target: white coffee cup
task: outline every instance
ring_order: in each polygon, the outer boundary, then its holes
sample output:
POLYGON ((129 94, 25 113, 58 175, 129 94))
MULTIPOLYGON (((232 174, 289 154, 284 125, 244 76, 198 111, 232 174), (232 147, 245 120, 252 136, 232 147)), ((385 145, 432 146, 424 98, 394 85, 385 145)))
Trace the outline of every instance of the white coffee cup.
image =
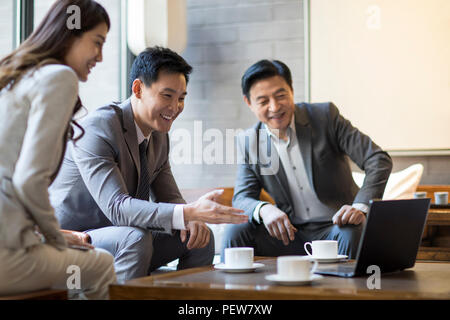
POLYGON ((435 199, 435 204, 441 205, 445 205, 448 204, 448 199, 449 193, 447 192, 436 192, 434 193, 435 199))
POLYGON ((251 247, 234 247, 232 248, 225 248, 224 250, 225 266, 231 268, 253 268, 254 253, 254 249, 251 247))
POLYGON ((311 242, 307 242, 304 244, 304 248, 306 252, 309 256, 313 256, 315 258, 330 259, 337 258, 338 254, 338 242, 334 240, 315 240, 311 242), (311 246, 311 252, 308 251, 308 245, 311 246))
POLYGON ((423 191, 418 191, 420 192, 415 192, 414 194, 414 198, 417 199, 422 198, 426 198, 427 196, 427 192, 423 191))
POLYGON ((311 276, 315 271, 317 267, 318 263, 317 261, 311 261, 310 257, 304 256, 282 256, 277 258, 277 275, 280 279, 289 280, 309 280, 311 276), (311 269, 311 264, 314 266, 311 269))

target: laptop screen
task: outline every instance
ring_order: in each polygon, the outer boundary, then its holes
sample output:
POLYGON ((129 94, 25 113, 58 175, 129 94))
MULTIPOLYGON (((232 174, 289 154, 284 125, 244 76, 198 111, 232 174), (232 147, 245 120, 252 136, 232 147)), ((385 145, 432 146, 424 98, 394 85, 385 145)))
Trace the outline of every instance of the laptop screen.
POLYGON ((366 222, 359 245, 357 256, 356 274, 365 274, 369 265, 376 265, 380 268, 381 272, 390 272, 409 268, 414 266, 421 240, 430 204, 430 199, 410 199, 406 200, 372 200, 366 222))

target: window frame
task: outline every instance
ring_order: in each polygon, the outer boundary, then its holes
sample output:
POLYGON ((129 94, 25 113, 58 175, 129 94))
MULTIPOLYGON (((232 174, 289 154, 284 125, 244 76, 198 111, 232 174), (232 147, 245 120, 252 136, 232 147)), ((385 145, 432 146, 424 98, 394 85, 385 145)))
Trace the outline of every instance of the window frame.
POLYGON ((34 26, 34 0, 10 0, 13 1, 13 22, 14 26, 13 31, 13 49, 15 49, 32 33, 34 26))
MULTIPOLYGON (((35 0, 11 0, 13 3, 13 50, 17 48, 21 43, 27 39, 34 29, 34 8, 35 0)), ((126 27, 127 23, 127 1, 121 0, 121 37, 120 41, 121 51, 121 57, 118 66, 120 68, 119 91, 120 100, 124 100, 131 95, 131 90, 130 88, 131 84, 128 76, 135 57, 128 48, 126 27)))

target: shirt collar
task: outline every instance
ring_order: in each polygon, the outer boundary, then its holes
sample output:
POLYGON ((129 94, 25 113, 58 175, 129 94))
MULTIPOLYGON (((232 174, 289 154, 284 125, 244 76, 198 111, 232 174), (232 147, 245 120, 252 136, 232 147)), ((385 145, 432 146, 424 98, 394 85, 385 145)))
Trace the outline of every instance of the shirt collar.
POLYGON ((138 145, 140 145, 145 139, 149 140, 151 134, 146 137, 143 135, 142 131, 138 125, 137 125, 136 121, 134 121, 136 129, 137 135, 138 145))
MULTIPOLYGON (((295 112, 292 117, 291 121, 287 129, 288 141, 288 145, 291 139, 292 135, 296 136, 295 121, 295 112)), ((264 123, 264 126, 270 137, 275 139, 275 141, 279 142, 279 138, 272 132, 268 126, 264 123)))

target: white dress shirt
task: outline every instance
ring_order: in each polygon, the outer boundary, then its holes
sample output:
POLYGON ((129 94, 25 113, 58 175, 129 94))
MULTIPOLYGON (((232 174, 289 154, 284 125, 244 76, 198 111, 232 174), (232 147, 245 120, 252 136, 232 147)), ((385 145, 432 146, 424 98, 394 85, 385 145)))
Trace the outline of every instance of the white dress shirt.
MULTIPOLYGON (((287 141, 280 139, 274 134, 270 130, 264 123, 264 126, 269 136, 272 140, 277 151, 286 174, 290 195, 293 202, 294 215, 290 218, 293 224, 300 224, 310 222, 325 221, 329 221, 331 217, 335 214, 334 210, 328 207, 321 202, 310 185, 298 142, 295 127, 295 119, 293 115, 290 125, 287 129, 287 141)), ((262 202, 255 208, 253 216, 258 223, 261 223, 259 214, 260 208, 268 202, 262 202)), ((352 206, 357 209, 366 213, 369 208, 364 204, 355 202, 352 206)))
MULTIPOLYGON (((186 230, 184 219, 184 213, 183 211, 184 205, 176 205, 173 212, 172 221, 173 229, 178 230, 186 230)), ((150 137, 151 137, 151 133, 146 137, 143 135, 142 131, 139 127, 135 120, 136 132, 137 132, 138 144, 139 145, 146 139, 149 141, 150 137)))

